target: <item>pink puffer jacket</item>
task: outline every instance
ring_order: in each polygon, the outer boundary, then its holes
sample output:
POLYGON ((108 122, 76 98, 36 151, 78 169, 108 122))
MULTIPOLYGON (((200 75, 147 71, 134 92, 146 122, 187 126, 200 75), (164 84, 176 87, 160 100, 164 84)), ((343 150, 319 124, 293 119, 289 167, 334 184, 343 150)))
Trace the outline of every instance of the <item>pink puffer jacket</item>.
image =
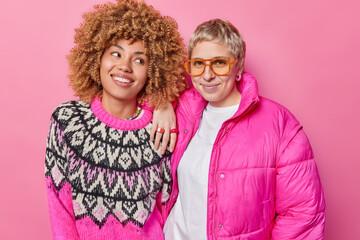
MULTIPOLYGON (((325 206, 324 197, 316 165, 311 147, 302 127, 290 112, 279 104, 258 96, 258 92, 256 80, 246 72, 237 87, 242 94, 242 99, 238 110, 234 116, 223 124, 216 138, 212 152, 209 171, 207 215, 207 239, 278 239, 282 240, 291 239, 322 239, 323 235, 325 216, 324 212, 325 206)), ((172 157, 172 173, 174 182, 170 200, 165 207, 165 218, 176 201, 178 193, 178 187, 176 179, 176 169, 183 154, 190 140, 198 129, 202 112, 207 103, 194 88, 184 93, 180 98, 176 114, 180 132, 178 138, 176 149, 172 157)))

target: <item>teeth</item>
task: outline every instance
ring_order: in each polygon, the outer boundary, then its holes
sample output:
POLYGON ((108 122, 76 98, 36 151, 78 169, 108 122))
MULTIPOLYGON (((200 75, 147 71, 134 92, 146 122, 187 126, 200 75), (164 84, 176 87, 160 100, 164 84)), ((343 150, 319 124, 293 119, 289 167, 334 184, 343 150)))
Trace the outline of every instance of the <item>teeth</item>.
POLYGON ((113 79, 120 82, 126 83, 130 83, 130 80, 128 79, 117 77, 114 76, 113 79))

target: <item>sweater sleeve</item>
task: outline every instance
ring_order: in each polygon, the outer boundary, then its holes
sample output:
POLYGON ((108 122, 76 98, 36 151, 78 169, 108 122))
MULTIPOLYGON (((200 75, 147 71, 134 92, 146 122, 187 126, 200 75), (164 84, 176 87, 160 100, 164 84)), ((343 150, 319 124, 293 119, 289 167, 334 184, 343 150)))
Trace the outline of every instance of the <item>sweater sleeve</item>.
POLYGON ((314 159, 312 150, 309 142, 301 126, 297 123, 284 137, 283 145, 279 147, 281 150, 277 165, 275 205, 276 215, 272 235, 272 240, 293 239, 308 239, 310 240, 323 239, 325 216, 325 203, 324 196, 316 164, 314 159))
POLYGON ((49 134, 47 140, 45 164, 45 174, 47 189, 48 202, 53 235, 53 239, 79 239, 75 223, 75 219, 72 200, 71 186, 66 176, 67 154, 67 148, 63 138, 64 134, 57 122, 52 117, 50 124, 49 134))
POLYGON ((157 205, 160 210, 161 208, 161 213, 163 217, 164 221, 166 219, 165 214, 165 205, 169 202, 171 191, 173 180, 172 181, 171 168, 171 153, 167 150, 164 155, 161 163, 162 183, 160 198, 157 198, 157 205))
POLYGON ((163 182, 162 191, 161 189, 162 196, 161 200, 162 204, 165 204, 167 202, 168 202, 170 196, 172 183, 171 166, 171 153, 168 153, 162 162, 162 174, 163 182))

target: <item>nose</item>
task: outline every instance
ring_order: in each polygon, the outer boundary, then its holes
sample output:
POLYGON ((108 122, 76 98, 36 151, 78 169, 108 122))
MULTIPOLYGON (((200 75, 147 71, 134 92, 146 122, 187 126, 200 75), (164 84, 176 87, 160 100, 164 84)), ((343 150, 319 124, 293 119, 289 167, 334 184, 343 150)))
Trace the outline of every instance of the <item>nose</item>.
POLYGON ((118 69, 123 71, 126 72, 131 72, 132 70, 131 65, 131 61, 132 60, 128 59, 123 58, 122 60, 121 58, 117 64, 117 67, 118 69))
POLYGON ((215 75, 208 64, 207 66, 206 64, 205 69, 203 74, 203 78, 205 81, 209 81, 212 80, 215 76, 215 75))

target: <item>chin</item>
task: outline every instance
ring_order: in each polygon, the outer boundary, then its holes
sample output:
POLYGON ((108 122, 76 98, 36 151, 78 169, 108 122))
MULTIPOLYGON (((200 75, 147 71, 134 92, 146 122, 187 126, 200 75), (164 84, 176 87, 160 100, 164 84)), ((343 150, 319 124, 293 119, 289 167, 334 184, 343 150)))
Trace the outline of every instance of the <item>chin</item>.
POLYGON ((202 95, 206 101, 211 102, 217 102, 218 99, 210 96, 202 95))

